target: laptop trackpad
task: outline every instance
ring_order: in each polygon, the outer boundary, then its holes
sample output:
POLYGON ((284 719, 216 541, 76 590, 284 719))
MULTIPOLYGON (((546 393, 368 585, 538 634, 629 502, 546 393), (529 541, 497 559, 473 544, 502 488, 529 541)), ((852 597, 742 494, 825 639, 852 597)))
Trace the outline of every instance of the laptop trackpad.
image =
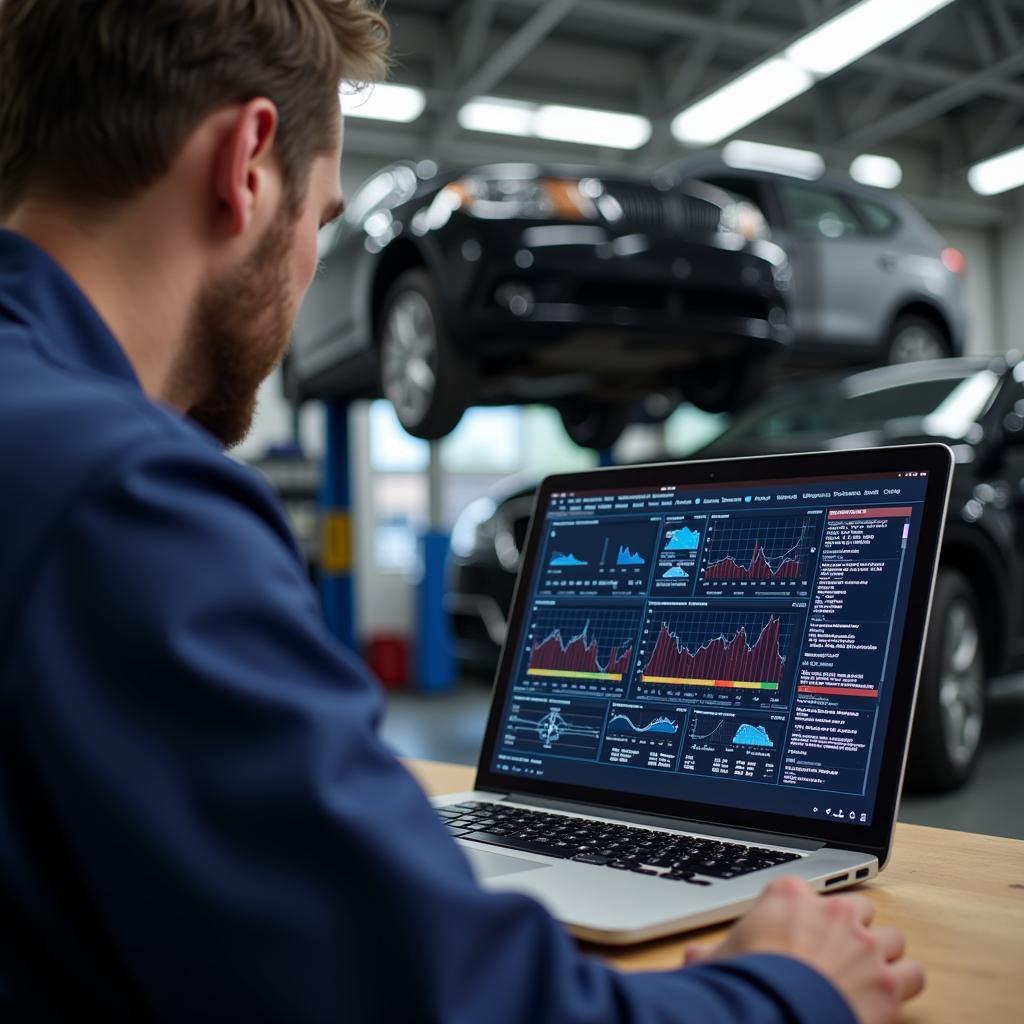
POLYGON ((479 850, 471 847, 462 847, 477 878, 483 879, 551 867, 551 865, 479 850))

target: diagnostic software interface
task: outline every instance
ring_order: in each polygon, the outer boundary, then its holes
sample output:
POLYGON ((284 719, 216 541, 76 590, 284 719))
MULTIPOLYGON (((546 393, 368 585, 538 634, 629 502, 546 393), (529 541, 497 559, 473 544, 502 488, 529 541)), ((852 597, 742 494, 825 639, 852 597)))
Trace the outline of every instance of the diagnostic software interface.
POLYGON ((508 775, 779 813, 870 824, 927 482, 925 473, 895 473, 888 477, 810 479, 754 484, 552 494, 546 509, 537 562, 528 586, 528 602, 492 758, 492 770, 508 775))

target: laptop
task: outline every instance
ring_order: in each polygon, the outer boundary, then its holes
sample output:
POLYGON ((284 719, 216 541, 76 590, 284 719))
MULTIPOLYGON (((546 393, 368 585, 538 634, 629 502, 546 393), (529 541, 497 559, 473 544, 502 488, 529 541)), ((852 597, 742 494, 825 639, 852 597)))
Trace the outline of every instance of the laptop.
POLYGON ((940 444, 881 449, 642 466, 551 476, 540 485, 528 534, 473 791, 436 798, 434 803, 486 888, 530 894, 584 940, 623 945, 734 918, 747 910, 771 880, 790 873, 826 892, 872 879, 889 858, 952 473, 952 451, 940 444))

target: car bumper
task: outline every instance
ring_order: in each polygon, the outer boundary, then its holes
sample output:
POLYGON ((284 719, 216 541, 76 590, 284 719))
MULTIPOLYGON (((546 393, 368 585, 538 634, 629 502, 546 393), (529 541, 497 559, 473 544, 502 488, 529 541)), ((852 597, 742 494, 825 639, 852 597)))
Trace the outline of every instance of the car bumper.
POLYGON ((776 281, 777 267, 746 248, 728 248, 725 236, 708 234, 699 240, 655 233, 615 233, 596 226, 524 224, 517 230, 464 216, 445 238, 439 255, 448 276, 446 291, 457 339, 481 356, 510 354, 534 347, 544 348, 575 337, 628 339, 632 352, 638 345, 666 353, 690 351, 703 360, 710 349, 723 357, 756 348, 768 352, 780 350, 790 341, 786 305, 776 281))

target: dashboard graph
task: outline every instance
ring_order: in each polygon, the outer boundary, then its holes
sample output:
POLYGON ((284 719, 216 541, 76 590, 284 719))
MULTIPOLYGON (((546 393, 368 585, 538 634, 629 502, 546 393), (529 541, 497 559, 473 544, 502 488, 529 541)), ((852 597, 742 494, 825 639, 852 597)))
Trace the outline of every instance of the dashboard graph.
POLYGON ((521 697, 514 700, 505 723, 503 743, 506 748, 551 752, 567 756, 594 759, 597 755, 606 706, 597 702, 577 699, 561 700, 532 697, 521 697))
POLYGON ((717 519, 709 526, 701 570, 701 590, 708 594, 756 596, 763 594, 778 596, 780 592, 806 586, 812 568, 822 521, 821 516, 802 514, 774 517, 738 514, 717 519))
POLYGON ((684 526, 673 530, 669 534, 665 550, 671 552, 696 551, 699 547, 701 532, 684 526))
POLYGON ((655 520, 626 517, 603 522, 595 520, 570 522, 554 524, 549 532, 539 591, 546 594, 589 595, 638 592, 646 586, 650 562, 654 558, 659 524, 655 520))
POLYGON ((686 747, 680 770, 706 775, 722 775, 758 781, 773 781, 779 765, 778 753, 784 745, 787 716, 783 714, 759 714, 744 710, 707 711, 696 709, 687 731, 686 747))
POLYGON ((656 733, 674 735, 679 731, 679 723, 676 719, 662 715, 656 715, 643 725, 639 725, 634 719, 641 717, 636 714, 621 712, 610 717, 608 724, 608 731, 611 732, 656 733))
POLYGON ((622 693, 626 675, 630 671, 640 619, 640 609, 608 607, 561 607, 539 606, 534 610, 528 635, 524 681, 528 688, 570 692, 622 693))
POLYGON ((644 633, 644 642, 639 661, 642 667, 637 695, 678 696, 683 692, 698 700, 721 700, 731 690, 737 703, 744 694, 774 700, 781 699, 790 682, 787 661, 792 631, 792 615, 749 612, 662 609, 652 606, 644 633))

